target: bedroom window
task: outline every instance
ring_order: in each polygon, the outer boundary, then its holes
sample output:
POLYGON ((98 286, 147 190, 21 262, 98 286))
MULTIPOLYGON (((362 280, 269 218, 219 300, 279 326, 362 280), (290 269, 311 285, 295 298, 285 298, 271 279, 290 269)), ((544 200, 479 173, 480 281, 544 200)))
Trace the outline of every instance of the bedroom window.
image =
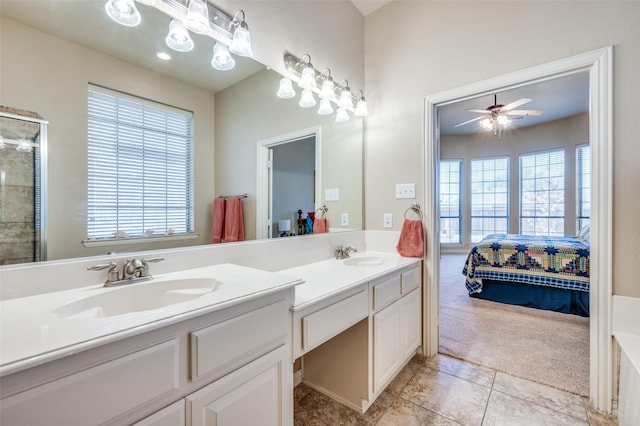
POLYGON ((495 233, 507 233, 508 227, 508 215, 509 201, 508 197, 509 163, 509 156, 489 159, 475 159, 471 161, 471 242, 478 242, 487 235, 495 233))
POLYGON ((565 176, 565 153, 564 149, 520 155, 520 233, 525 235, 564 236, 565 194, 564 186, 565 176))
POLYGON ((461 188, 461 168, 462 160, 440 160, 440 193, 439 197, 440 203, 440 243, 461 243, 461 204, 460 200, 461 188))
POLYGON ((89 86, 88 93, 88 207, 87 235, 89 239, 112 239, 118 231, 132 237, 193 233, 193 113, 94 86, 89 86))
POLYGON ((578 232, 590 223, 590 214, 591 176, 591 153, 589 144, 577 146, 577 200, 578 232))

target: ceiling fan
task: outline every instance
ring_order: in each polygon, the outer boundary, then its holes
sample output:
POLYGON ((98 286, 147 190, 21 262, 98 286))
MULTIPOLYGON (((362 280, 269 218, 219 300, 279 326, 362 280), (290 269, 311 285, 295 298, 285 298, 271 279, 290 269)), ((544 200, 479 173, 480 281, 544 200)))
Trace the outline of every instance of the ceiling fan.
POLYGON ((544 111, 539 109, 525 110, 517 110, 516 108, 532 101, 532 99, 527 97, 521 98, 506 105, 497 104, 497 93, 494 97, 494 105, 490 106, 485 109, 466 109, 466 111, 483 114, 483 115, 453 126, 458 127, 476 121, 480 120, 480 126, 486 130, 493 130, 495 134, 500 135, 501 131, 509 125, 512 119, 524 118, 529 115, 536 116, 541 115, 544 111))

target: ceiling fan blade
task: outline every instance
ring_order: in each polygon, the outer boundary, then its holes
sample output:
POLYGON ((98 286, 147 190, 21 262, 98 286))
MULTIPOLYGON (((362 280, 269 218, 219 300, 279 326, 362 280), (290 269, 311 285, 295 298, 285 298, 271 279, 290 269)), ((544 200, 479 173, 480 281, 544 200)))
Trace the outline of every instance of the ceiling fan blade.
POLYGON ((464 111, 479 113, 489 114, 491 111, 484 109, 467 109, 464 111))
POLYGON ((517 107, 532 101, 532 99, 530 98, 525 97, 517 100, 506 105, 501 108, 502 111, 508 111, 512 110, 517 107))
POLYGON ((538 116, 543 114, 544 110, 509 110, 511 111, 507 111, 503 114, 511 116, 528 116, 526 115, 534 116, 538 116))
POLYGON ((481 116, 458 124, 454 126, 454 128, 457 127, 473 122, 482 119, 486 117, 481 116))

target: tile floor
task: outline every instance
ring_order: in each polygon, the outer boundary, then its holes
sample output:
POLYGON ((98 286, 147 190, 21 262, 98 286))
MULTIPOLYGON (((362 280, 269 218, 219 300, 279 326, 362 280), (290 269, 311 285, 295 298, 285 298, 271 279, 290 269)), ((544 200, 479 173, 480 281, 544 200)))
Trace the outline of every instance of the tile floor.
POLYGON ((295 388, 294 421, 296 425, 474 425, 618 425, 617 420, 590 409, 588 399, 580 396, 522 379, 488 368, 476 365, 443 355, 430 358, 415 356, 399 374, 364 415, 338 403, 302 383, 295 388))

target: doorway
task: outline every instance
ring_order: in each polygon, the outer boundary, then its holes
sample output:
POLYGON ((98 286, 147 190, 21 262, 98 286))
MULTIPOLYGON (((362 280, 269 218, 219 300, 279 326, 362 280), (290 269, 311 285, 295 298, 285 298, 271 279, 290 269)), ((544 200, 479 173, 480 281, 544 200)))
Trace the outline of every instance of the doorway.
POLYGON ((590 399, 594 409, 611 412, 614 384, 612 343, 610 333, 612 282, 611 234, 612 228, 612 176, 611 167, 612 133, 611 100, 612 84, 612 48, 609 47, 505 75, 427 97, 425 101, 425 202, 427 237, 427 246, 431 248, 425 258, 425 279, 426 289, 424 297, 425 315, 424 338, 426 355, 437 355, 439 340, 439 265, 440 253, 439 240, 438 161, 440 157, 439 149, 438 108, 451 103, 545 80, 585 70, 589 72, 589 125, 593 157, 592 166, 591 258, 590 317, 590 399))
POLYGON ((320 129, 313 127, 259 141, 257 158, 258 164, 256 231, 257 238, 275 238, 284 235, 298 235, 302 233, 297 227, 298 210, 306 217, 309 212, 315 212, 315 200, 320 188, 319 162, 321 149, 320 129))

